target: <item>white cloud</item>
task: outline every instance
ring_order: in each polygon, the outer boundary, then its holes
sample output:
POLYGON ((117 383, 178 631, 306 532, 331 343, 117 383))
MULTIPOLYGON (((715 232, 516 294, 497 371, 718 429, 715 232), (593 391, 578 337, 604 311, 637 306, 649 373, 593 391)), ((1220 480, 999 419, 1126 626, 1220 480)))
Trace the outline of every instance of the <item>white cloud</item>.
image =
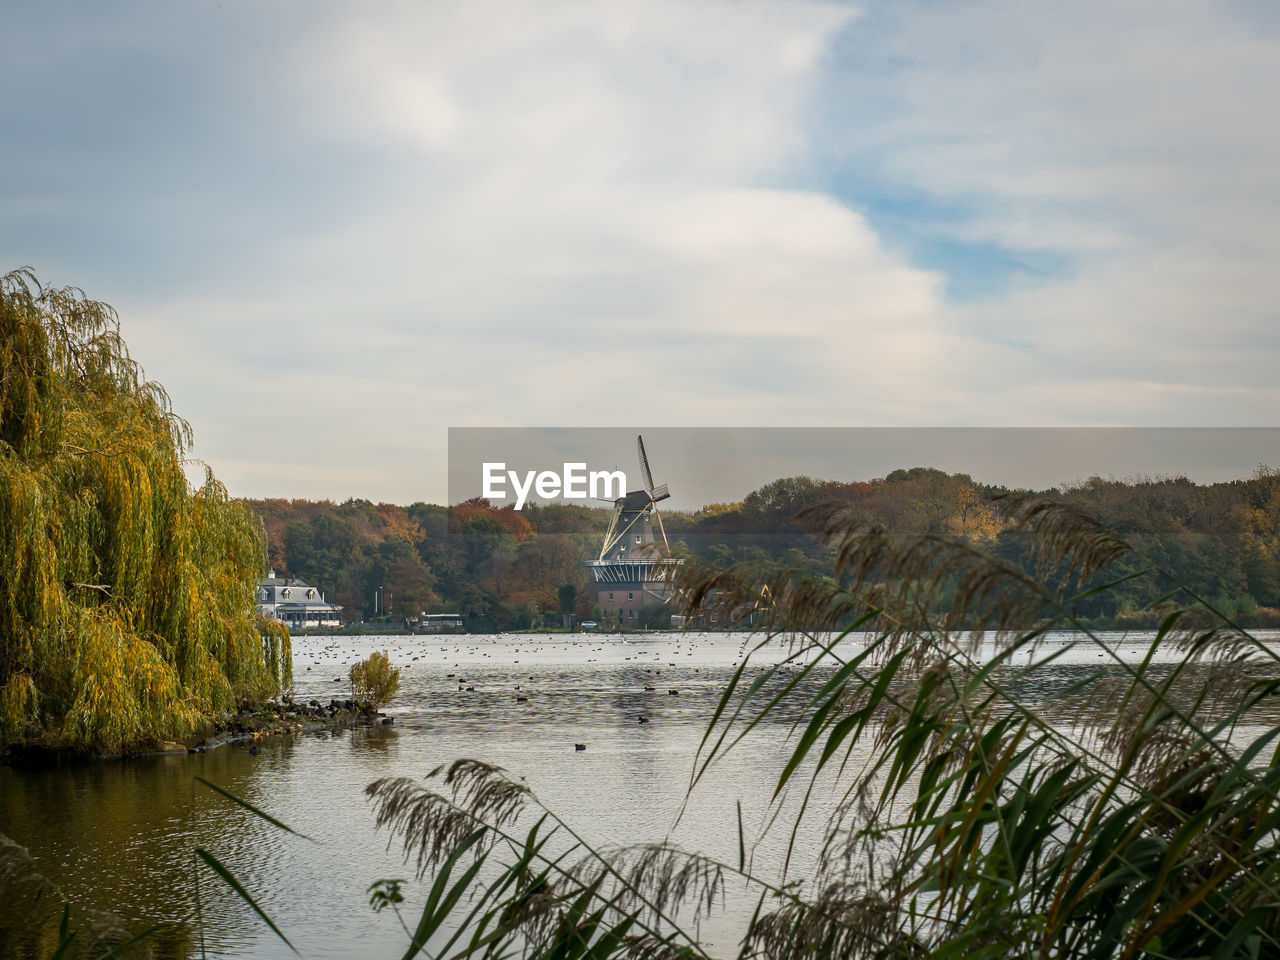
POLYGON ((885 180, 970 212, 936 227, 939 236, 1061 255, 1067 266, 1059 277, 1014 285, 1011 292, 952 313, 961 330, 978 338, 1023 344, 1014 364, 986 368, 1005 397, 1021 397, 1048 422, 1274 423, 1272 373, 1280 356, 1280 326, 1273 322, 1280 283, 1273 266, 1280 254, 1280 236, 1274 229, 1280 194, 1274 171, 1280 156, 1280 127, 1270 121, 1272 92, 1280 81, 1280 44, 1274 18, 1247 19, 1247 7, 1197 2, 1120 4, 1030 5, 1003 0, 956 3, 885 5, 851 32, 850 48, 882 51, 865 70, 852 55, 837 90, 848 95, 847 108, 830 111, 841 158, 873 159, 885 180), (1062 388, 1046 397, 1044 385, 1057 382, 1062 388))
POLYGON ((301 370, 240 381, 218 407, 216 435, 200 434, 234 490, 295 492, 329 480, 271 462, 305 455, 326 428, 350 439, 351 457, 370 456, 367 495, 403 499, 443 495, 412 470, 389 474, 380 461, 399 441, 421 465, 441 456, 445 425, 527 423, 577 424, 868 421, 901 409, 890 397, 903 377, 943 362, 944 335, 937 327, 939 278, 888 255, 862 216, 820 194, 771 186, 806 149, 805 108, 822 52, 854 14, 831 4, 539 5, 537 17, 520 5, 433 7, 395 21, 340 17, 310 29, 287 54, 289 109, 302 135, 332 150, 372 143, 396 173, 377 203, 295 241, 273 292, 221 296, 204 311, 215 357, 209 376, 244 363, 238 342, 224 337, 233 316, 260 357, 285 357, 302 343, 301 370), (271 443, 240 436, 281 391, 317 425, 271 443), (831 394, 861 396, 858 408, 829 404, 831 394))
MULTIPOLYGON (((792 2, 464 3, 351 8, 348 4, 246 5, 156 19, 142 6, 108 35, 128 38, 128 83, 98 60, 104 48, 69 43, 68 90, 98 90, 105 140, 76 142, 77 116, 59 126, 58 178, 6 209, 46 209, 63 194, 79 197, 45 239, 51 260, 13 253, 55 282, 78 282, 120 307, 130 344, 195 425, 200 449, 236 494, 442 498, 445 429, 448 425, 1261 423, 1273 417, 1276 168, 1280 142, 1267 99, 1280 74, 1273 24, 1244 23, 1218 4, 1032 6, 1007 0, 951 3, 848 5, 792 2), (814 185, 841 165, 862 170, 867 191, 907 190, 958 215, 915 224, 938 239, 1052 254, 1067 266, 1051 278, 1019 278, 978 303, 948 304, 944 276, 885 243, 857 209, 874 196, 826 196, 814 185)), ((53 73, 15 116, 57 114, 53 73)))

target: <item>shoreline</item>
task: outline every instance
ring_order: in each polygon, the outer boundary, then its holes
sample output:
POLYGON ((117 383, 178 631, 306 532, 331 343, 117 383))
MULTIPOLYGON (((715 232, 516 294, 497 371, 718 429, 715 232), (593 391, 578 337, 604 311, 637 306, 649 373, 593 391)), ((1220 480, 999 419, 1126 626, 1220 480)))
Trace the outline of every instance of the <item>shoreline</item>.
POLYGON ((67 765, 125 761, 210 752, 238 743, 265 740, 274 736, 288 736, 390 722, 392 718, 367 703, 350 699, 340 700, 334 698, 326 705, 314 699, 304 703, 289 700, 271 701, 256 709, 245 709, 228 720, 205 727, 177 740, 146 743, 143 748, 112 753, 95 753, 36 743, 10 744, 0 759, 0 763, 15 769, 37 769, 67 765))
MULTIPOLYGON (((543 635, 614 637, 681 634, 764 633, 762 629, 754 629, 744 626, 732 628, 710 628, 599 630, 532 629, 477 632, 461 631, 413 631, 403 628, 389 628, 385 630, 346 629, 303 631, 290 630, 291 638, 308 637, 368 637, 391 636, 446 637, 483 637, 543 635)), ((1080 628, 1098 632, 1144 632, 1157 629, 1167 611, 1145 611, 1134 615, 1100 618, 1082 618, 1079 623, 1080 628)), ((1234 617, 1235 625, 1246 630, 1280 629, 1280 608, 1260 607, 1255 611, 1234 617)), ((1027 624, 1013 629, 1035 630, 1041 624, 1027 624)), ((1206 626, 1211 624, 1211 617, 1202 614, 1199 618, 1206 626)), ((1068 631, 1076 628, 1062 625, 1053 632, 1068 631)), ((1191 623, 1190 619, 1184 618, 1184 623, 1191 623)), ((966 629, 962 624, 958 629, 966 629)))

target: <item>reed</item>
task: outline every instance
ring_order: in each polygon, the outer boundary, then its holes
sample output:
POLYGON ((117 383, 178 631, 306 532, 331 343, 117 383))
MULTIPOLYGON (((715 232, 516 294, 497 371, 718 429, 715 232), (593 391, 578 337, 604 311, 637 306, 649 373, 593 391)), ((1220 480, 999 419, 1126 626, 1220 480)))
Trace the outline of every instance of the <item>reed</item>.
MULTIPOLYGON (((791 753, 776 775, 775 803, 790 788, 802 789, 805 809, 819 778, 835 778, 843 799, 826 822, 816 875, 777 881, 753 875, 741 824, 738 863, 722 863, 666 845, 594 850, 507 771, 472 762, 435 771, 425 784, 382 780, 368 788, 379 819, 434 884, 406 957, 431 944, 432 956, 695 957, 707 955, 682 917, 712 911, 725 876, 742 876, 761 898, 737 952, 742 958, 905 957, 1252 958, 1280 955, 1280 731, 1273 699, 1280 690, 1280 659, 1271 648, 1087 516, 1062 503, 1006 497, 994 504, 1031 544, 1029 568, 945 535, 895 536, 838 506, 815 508, 806 515, 837 558, 831 577, 816 578, 775 569, 766 572, 773 602, 757 645, 727 684, 692 764, 691 791, 725 752, 742 748, 762 722, 796 717, 791 753), (1074 616, 1075 603, 1121 582, 1107 573, 1122 564, 1124 581, 1140 575, 1164 585, 1159 627, 1139 663, 1127 662, 1074 616), (1017 695, 1019 687, 1071 651, 1088 650, 1102 657, 1050 704, 1017 695), (784 662, 757 669, 753 655, 777 643, 788 645, 784 662), (1071 630, 1070 643, 1047 642, 1050 631, 1071 630), (515 830, 520 816, 534 820, 527 832, 515 830)), ((691 617, 715 609, 728 615, 761 597, 760 569, 687 566, 679 584, 691 617)), ((788 824, 792 843, 806 825, 804 814, 788 824)))

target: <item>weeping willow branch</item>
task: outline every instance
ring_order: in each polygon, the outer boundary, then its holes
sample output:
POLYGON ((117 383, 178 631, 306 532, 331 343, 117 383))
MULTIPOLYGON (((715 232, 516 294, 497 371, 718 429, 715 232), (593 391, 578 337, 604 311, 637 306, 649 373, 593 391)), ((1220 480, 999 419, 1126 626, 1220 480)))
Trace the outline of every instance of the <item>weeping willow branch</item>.
POLYGON ((147 379, 125 346, 114 310, 74 289, 44 288, 28 269, 0 278, 0 619, 0 750, 17 741, 116 753, 156 739, 174 739, 235 706, 238 699, 258 699, 291 683, 288 632, 254 620, 253 592, 264 554, 260 530, 244 507, 231 502, 224 487, 207 470, 204 484, 193 490, 182 467, 192 439, 189 425, 174 413, 164 389, 147 379))

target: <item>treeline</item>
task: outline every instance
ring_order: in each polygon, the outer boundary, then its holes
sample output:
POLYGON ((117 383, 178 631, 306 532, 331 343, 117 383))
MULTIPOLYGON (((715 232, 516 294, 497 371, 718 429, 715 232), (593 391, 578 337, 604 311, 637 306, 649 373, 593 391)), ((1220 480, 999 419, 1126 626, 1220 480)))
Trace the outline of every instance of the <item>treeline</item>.
POLYGON ((496 508, 481 500, 448 507, 420 502, 406 507, 352 499, 343 503, 276 500, 247 501, 262 518, 267 537, 269 562, 278 575, 299 577, 325 591, 327 600, 343 605, 343 618, 350 621, 374 617, 376 596, 381 588, 385 612, 398 619, 425 612, 460 612, 472 630, 483 631, 528 627, 534 619, 559 610, 563 586, 573 586, 570 609, 590 617, 593 596, 587 592, 588 573, 582 564, 608 524, 607 512, 554 507, 496 508))
MULTIPOLYGON (((528 505, 520 512, 477 500, 450 507, 421 503, 404 507, 352 499, 344 503, 267 500, 248 503, 264 520, 271 564, 279 574, 300 577, 323 589, 351 621, 370 617, 379 587, 393 618, 424 612, 459 612, 473 631, 528 628, 531 624, 558 621, 560 612, 599 618, 595 590, 584 562, 596 556, 610 511, 566 505, 528 505)), ((834 501, 894 534, 930 533, 960 538, 1022 563, 1028 548, 1012 528, 998 499, 1011 491, 931 468, 917 467, 893 472, 881 479, 846 483, 801 477, 777 479, 736 502, 711 504, 697 511, 663 513, 664 526, 675 553, 723 565, 746 562, 821 574, 831 569, 833 558, 806 524, 805 510, 834 501)), ((1225 613, 1261 623, 1280 622, 1280 482, 1279 472, 1261 468, 1252 478, 1203 486, 1182 477, 1120 481, 1095 478, 1075 486, 1039 492, 1074 504, 1129 541, 1137 556, 1120 562, 1116 575, 1145 556, 1163 567, 1225 613)), ((1080 615, 1119 626, 1147 626, 1154 616, 1146 608, 1168 587, 1145 578, 1080 601, 1080 615)))

